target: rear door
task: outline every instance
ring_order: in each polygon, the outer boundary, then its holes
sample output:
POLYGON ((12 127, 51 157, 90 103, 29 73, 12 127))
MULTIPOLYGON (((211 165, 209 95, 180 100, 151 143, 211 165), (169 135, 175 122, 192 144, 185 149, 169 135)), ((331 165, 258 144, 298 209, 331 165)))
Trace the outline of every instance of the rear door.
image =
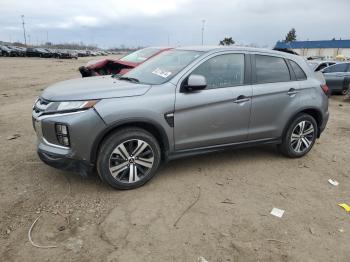
POLYGON ((250 83, 247 82, 250 77, 250 70, 247 74, 247 67, 250 67, 249 56, 242 53, 227 53, 212 55, 207 58, 184 77, 177 90, 176 95, 174 118, 174 128, 175 146, 176 150, 181 150, 220 145, 244 141, 247 139, 250 114, 252 89, 250 83), (181 91, 181 87, 187 80, 189 74, 203 75, 207 81, 207 86, 204 90, 192 92, 185 92, 181 91))
POLYGON ((290 116, 290 109, 294 107, 298 109, 299 101, 299 97, 298 95, 300 86, 297 80, 292 78, 291 69, 283 57, 274 56, 262 54, 255 54, 253 61, 253 89, 252 102, 251 119, 249 131, 249 140, 273 139, 281 136, 281 131, 284 127, 290 116))

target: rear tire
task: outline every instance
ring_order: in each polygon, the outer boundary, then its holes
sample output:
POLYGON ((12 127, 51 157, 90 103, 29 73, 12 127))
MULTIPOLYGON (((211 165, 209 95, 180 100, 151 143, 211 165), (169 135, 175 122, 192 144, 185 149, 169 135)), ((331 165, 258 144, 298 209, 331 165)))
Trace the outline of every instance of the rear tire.
POLYGON ((294 120, 290 123, 288 128, 283 137, 282 144, 278 145, 280 152, 286 156, 293 158, 301 157, 305 155, 310 151, 314 144, 316 140, 317 136, 317 124, 315 120, 311 115, 302 113, 296 116, 294 120))
POLYGON ((102 143, 98 154, 97 165, 97 170, 100 178, 111 186, 117 189, 133 189, 142 186, 154 176, 159 167, 161 160, 161 151, 158 143, 154 136, 142 128, 131 127, 121 129, 107 137, 102 143))

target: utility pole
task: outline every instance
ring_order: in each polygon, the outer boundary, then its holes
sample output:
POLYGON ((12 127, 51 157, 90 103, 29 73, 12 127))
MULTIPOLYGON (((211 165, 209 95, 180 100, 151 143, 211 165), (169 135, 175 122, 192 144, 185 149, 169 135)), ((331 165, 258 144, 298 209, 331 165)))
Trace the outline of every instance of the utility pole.
POLYGON ((46 31, 46 43, 49 43, 49 38, 48 31, 46 31))
POLYGON ((201 33, 202 31, 201 38, 201 43, 203 46, 204 42, 204 29, 205 21, 203 18, 202 22, 202 26, 201 33))
POLYGON ((25 47, 27 45, 26 40, 25 24, 24 19, 24 15, 21 15, 22 21, 23 31, 24 37, 25 47))

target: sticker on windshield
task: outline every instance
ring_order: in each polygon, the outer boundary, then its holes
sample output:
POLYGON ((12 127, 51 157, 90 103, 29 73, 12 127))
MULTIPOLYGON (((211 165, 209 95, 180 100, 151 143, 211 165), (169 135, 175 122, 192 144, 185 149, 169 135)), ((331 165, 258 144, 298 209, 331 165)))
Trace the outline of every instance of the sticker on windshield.
POLYGON ((167 71, 163 71, 162 69, 158 68, 157 68, 153 71, 152 72, 152 73, 164 78, 166 78, 171 75, 171 72, 167 71))

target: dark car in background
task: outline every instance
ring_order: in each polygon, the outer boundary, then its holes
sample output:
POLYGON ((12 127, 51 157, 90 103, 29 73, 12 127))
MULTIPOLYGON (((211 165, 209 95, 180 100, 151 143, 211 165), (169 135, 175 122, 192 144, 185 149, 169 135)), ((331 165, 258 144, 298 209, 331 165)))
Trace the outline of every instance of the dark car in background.
POLYGON ((1 55, 4 56, 17 56, 17 51, 13 49, 6 46, 0 46, 1 55))
POLYGON ((37 48, 37 49, 39 53, 39 57, 48 58, 52 57, 52 56, 51 52, 43 48, 37 48))
POLYGON ((342 62, 328 67, 322 70, 322 72, 325 78, 327 85, 329 88, 331 93, 333 94, 335 93, 339 93, 343 95, 347 94, 348 91, 350 86, 350 62, 342 62))
POLYGON ((332 65, 336 64, 336 62, 335 61, 331 61, 315 60, 308 60, 307 62, 312 69, 312 70, 316 72, 319 71, 320 71, 325 68, 332 65))
POLYGON ((77 53, 70 50, 62 49, 59 49, 55 50, 56 54, 56 58, 65 59, 70 59, 74 58, 77 59, 78 57, 77 53))
POLYGON ((80 66, 79 70, 82 76, 82 77, 86 77, 103 75, 118 74, 122 75, 153 57, 163 52, 173 48, 165 47, 167 48, 161 47, 148 47, 150 48, 145 48, 134 52, 127 55, 119 59, 104 59, 93 61, 88 62, 86 66, 80 66))
POLYGON ((20 47, 12 46, 6 46, 7 48, 11 50, 12 55, 11 56, 21 57, 25 56, 25 49, 20 47))
POLYGON ((27 48, 26 51, 26 56, 29 57, 37 57, 48 58, 53 57, 51 52, 48 50, 44 48, 27 48))
POLYGON ((17 51, 19 56, 24 57, 26 56, 26 48, 24 47, 14 47, 17 51))
POLYGON ((40 57, 40 51, 36 48, 27 48, 26 51, 26 56, 29 57, 40 57))

